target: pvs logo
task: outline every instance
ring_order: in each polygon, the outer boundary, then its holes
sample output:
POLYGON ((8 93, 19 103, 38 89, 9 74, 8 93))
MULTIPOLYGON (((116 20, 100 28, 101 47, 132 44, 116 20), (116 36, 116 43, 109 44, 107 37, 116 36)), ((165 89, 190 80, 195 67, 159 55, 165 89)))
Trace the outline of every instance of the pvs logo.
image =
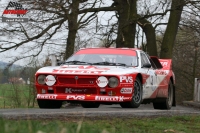
POLYGON ((28 22, 28 18, 25 18, 24 15, 26 15, 28 11, 27 9, 22 6, 23 5, 17 2, 14 2, 10 1, 5 9, 2 14, 2 22, 28 22))
POLYGON ((81 96, 69 95, 65 98, 68 100, 85 100, 85 96, 79 95, 81 96))
POLYGON ((133 83, 133 79, 132 76, 120 76, 120 82, 122 83, 126 82, 124 83, 133 83))

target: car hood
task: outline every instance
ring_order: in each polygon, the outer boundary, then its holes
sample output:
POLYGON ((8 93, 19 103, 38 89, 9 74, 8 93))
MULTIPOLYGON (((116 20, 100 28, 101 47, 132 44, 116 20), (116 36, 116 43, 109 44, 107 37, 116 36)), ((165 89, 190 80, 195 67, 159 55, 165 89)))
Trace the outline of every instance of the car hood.
POLYGON ((40 68, 37 72, 37 73, 60 74, 78 74, 84 74, 82 75, 91 74, 99 74, 99 75, 103 74, 117 75, 128 74, 138 72, 138 68, 133 67, 121 66, 108 66, 90 65, 64 65, 62 66, 52 66, 40 68))

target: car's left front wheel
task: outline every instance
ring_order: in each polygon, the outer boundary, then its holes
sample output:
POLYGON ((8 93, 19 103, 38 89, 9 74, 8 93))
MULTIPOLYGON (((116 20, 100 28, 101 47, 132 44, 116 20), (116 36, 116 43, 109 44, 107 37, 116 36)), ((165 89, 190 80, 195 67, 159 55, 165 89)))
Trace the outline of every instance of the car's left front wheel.
POLYGON ((120 103, 120 106, 123 108, 138 108, 140 105, 142 101, 142 85, 140 79, 137 77, 134 83, 134 93, 131 101, 130 102, 126 102, 120 103))
POLYGON ((62 104, 63 101, 55 100, 45 100, 37 99, 38 104, 39 108, 46 109, 56 109, 61 108, 62 104))

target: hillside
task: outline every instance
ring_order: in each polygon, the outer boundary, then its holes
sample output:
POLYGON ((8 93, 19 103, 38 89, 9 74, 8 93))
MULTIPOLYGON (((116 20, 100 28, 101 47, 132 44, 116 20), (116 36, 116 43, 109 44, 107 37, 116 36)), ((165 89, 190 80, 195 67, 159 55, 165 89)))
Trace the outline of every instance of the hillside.
MULTIPOLYGON (((0 62, 0 69, 3 69, 7 67, 9 63, 8 63, 1 61, 0 62)), ((23 66, 13 64, 11 67, 11 70, 17 69, 22 67, 23 66)))

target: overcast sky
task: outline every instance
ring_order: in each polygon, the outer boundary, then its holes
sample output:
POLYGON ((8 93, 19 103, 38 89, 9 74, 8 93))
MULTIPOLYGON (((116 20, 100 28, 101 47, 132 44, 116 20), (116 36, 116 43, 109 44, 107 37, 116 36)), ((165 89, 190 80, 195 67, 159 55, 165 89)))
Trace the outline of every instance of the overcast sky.
MULTIPOLYGON (((20 55, 22 55, 24 51, 28 49, 27 45, 22 47, 21 47, 16 50, 9 50, 8 52, 0 53, 0 61, 3 61, 8 62, 13 59, 13 57, 20 55)), ((56 34, 51 41, 54 43, 61 42, 62 40, 66 40, 62 43, 65 43, 66 42, 67 30, 65 29, 60 32, 60 34, 56 34)), ((48 45, 42 53, 39 58, 43 58, 50 53, 54 52, 55 54, 56 50, 63 49, 63 47, 55 47, 54 45, 54 48, 48 46, 52 46, 53 45, 48 45)), ((99 20, 101 23, 105 23, 106 25, 107 20, 111 18, 112 13, 107 13, 109 12, 104 13, 102 12, 98 14, 99 20)), ((8 0, 0 0, 0 14, 2 14, 9 2, 8 0)), ((90 29, 90 31, 82 31, 78 33, 82 36, 81 39, 87 39, 88 35, 93 33, 95 29, 90 29)), ((152 10, 157 7, 154 7, 156 1, 157 2, 161 0, 154 1, 156 0, 140 0, 139 3, 140 4, 142 4, 147 1, 149 1, 148 6, 152 6, 151 7, 152 10)), ((144 13, 145 15, 145 10, 139 5, 140 7, 138 10, 139 13, 142 14, 144 13)), ((22 60, 15 63, 22 65, 23 65, 25 61, 26 63, 28 59, 24 60, 26 61, 22 60)), ((0 23, 0 27, 10 26, 7 23, 0 23)), ((14 38, 13 37, 12 41, 17 42, 21 41, 20 40, 20 38, 16 38, 18 37, 14 38)), ((9 40, 11 39, 7 37, 9 36, 0 36, 0 39, 5 39, 9 40)), ((112 2, 112 0, 107 0, 106 6, 110 5, 111 4, 107 2, 112 2)), ((33 44, 34 43, 29 43, 28 46, 32 46, 33 44)), ((93 42, 96 43, 95 41, 98 41, 93 38, 93 42)), ((160 21, 164 21, 163 22, 167 19, 164 19, 160 21)), ((116 19, 113 19, 113 21, 116 21, 116 19)), ((31 15, 33 14, 29 14, 27 15, 31 15)), ((13 2, 15 0, 11 1, 13 2)), ((158 8, 157 10, 159 10, 158 8)))

